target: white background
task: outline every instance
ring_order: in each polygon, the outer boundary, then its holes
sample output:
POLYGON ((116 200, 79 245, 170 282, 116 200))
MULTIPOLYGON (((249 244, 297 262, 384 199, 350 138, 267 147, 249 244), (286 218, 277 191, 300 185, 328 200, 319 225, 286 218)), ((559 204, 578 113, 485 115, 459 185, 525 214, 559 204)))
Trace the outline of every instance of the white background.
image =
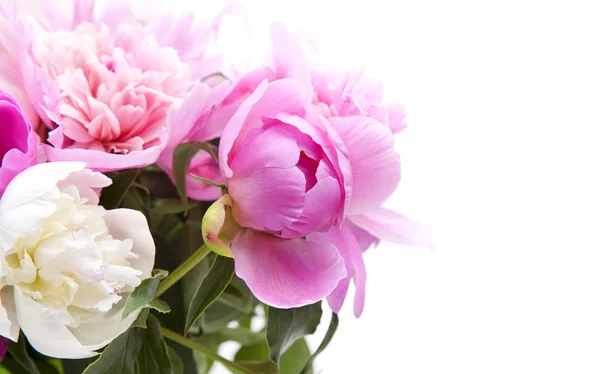
MULTIPOLYGON (((322 49, 319 56, 345 68, 365 65, 369 74, 385 81, 388 98, 400 100, 408 108, 410 128, 399 136, 398 147, 403 159, 403 182, 389 205, 434 227, 436 250, 404 248, 385 243, 365 254, 368 273, 366 310, 359 320, 353 318, 349 305, 341 312, 341 325, 333 342, 316 363, 322 374, 387 373, 426 374, 451 373, 600 373, 600 131, 600 11, 594 8, 596 2, 561 1, 412 1, 254 0, 246 3, 254 31, 262 29, 268 20, 277 19, 311 34, 322 49)), ((262 33, 254 33, 256 44, 249 44, 245 38, 228 40, 239 58, 259 59, 266 42, 262 33)), ((213 0, 169 0, 167 9, 217 7, 213 0)), ((163 1, 138 1, 138 9, 150 16, 163 1)), ((326 327, 325 323, 311 342, 318 345, 326 327)))

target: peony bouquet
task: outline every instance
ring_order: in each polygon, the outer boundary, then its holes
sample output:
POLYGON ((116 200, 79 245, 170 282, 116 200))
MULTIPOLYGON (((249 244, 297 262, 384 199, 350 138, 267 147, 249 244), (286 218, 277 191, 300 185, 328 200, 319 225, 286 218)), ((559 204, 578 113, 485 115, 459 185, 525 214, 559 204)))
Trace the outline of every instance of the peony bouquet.
POLYGON ((190 14, 179 17, 167 14, 142 24, 124 1, 75 1, 65 10, 46 0, 34 15, 5 0, 0 2, 0 346, 2 373, 206 373, 216 361, 234 373, 311 373, 313 358, 332 340, 351 282, 354 288, 353 309, 356 318, 364 311, 366 274, 362 253, 382 240, 409 246, 431 246, 428 229, 383 206, 400 182, 400 160, 394 149, 394 135, 406 128, 403 106, 382 104, 382 85, 364 78, 362 73, 325 69, 310 61, 298 38, 278 23, 270 27, 271 53, 266 64, 249 71, 234 70, 220 54, 217 41, 222 17, 235 15, 237 7, 227 7, 215 20, 203 23, 190 14), (324 342, 312 353, 304 338, 320 324, 324 300, 333 312, 324 342), (230 359, 219 354, 219 346, 226 341, 238 341, 240 348, 230 359))

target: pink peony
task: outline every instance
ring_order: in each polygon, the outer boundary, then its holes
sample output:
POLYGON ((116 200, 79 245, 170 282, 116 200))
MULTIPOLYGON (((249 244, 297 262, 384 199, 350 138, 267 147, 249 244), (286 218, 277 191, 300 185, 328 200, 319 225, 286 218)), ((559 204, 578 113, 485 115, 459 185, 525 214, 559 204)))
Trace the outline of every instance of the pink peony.
MULTIPOLYGON (((51 118, 58 126, 49 135, 48 158, 52 161, 85 161, 90 168, 102 171, 124 169, 144 166, 155 162, 164 146, 166 139, 165 128, 167 111, 174 101, 185 96, 190 83, 190 70, 180 61, 175 50, 160 47, 154 39, 145 37, 140 31, 129 25, 120 25, 113 34, 107 26, 82 23, 71 32, 60 31, 45 34, 34 43, 33 56, 35 63, 44 69, 54 82, 58 94, 52 104, 54 111, 51 118)), ((45 96, 52 96, 52 92, 48 90, 45 96)))
POLYGON ((13 178, 18 174, 31 166, 37 164, 39 139, 37 135, 33 132, 31 127, 15 100, 4 92, 0 91, 0 196, 2 196, 6 187, 13 178))
POLYGON ((398 186, 400 179, 400 159, 394 148, 393 134, 404 127, 402 114, 381 105, 380 90, 349 81, 350 75, 343 77, 318 75, 306 61, 298 41, 290 37, 284 28, 276 26, 272 32, 274 65, 257 69, 242 78, 223 102, 244 100, 226 126, 220 141, 219 164, 230 198, 231 217, 243 228, 225 243, 218 232, 227 214, 220 213, 217 219, 208 220, 213 230, 204 235, 207 242, 225 255, 229 252, 221 246, 228 245, 236 263, 236 272, 262 302, 278 307, 293 307, 313 303, 326 297, 335 312, 341 308, 352 279, 356 287, 354 311, 358 317, 364 308, 366 275, 362 252, 382 239, 405 245, 430 246, 430 232, 411 220, 382 206, 398 186))

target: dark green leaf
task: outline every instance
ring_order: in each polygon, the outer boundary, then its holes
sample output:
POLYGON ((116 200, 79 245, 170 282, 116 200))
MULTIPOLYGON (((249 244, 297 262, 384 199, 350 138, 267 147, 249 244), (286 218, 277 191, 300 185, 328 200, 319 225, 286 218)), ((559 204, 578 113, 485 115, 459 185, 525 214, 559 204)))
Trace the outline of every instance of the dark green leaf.
POLYGON ((184 205, 187 205, 188 201, 186 187, 186 178, 190 162, 195 155, 201 150, 205 151, 214 156, 214 151, 212 146, 207 143, 197 142, 189 143, 180 144, 175 150, 173 156, 173 174, 178 192, 184 205))
POLYGON ((325 349, 331 341, 338 327, 339 323, 339 319, 337 314, 332 312, 332 316, 329 327, 323 340, 315 352, 310 358, 308 362, 300 374, 308 374, 312 373, 312 365, 316 357, 325 350, 325 349))
POLYGON ((321 302, 299 308, 287 309, 279 309, 271 307, 268 308, 266 335, 270 353, 269 354, 270 358, 273 362, 278 363, 281 355, 298 339, 310 334, 314 333, 320 321, 322 313, 321 302))
POLYGON ((168 345, 167 350, 170 361, 172 365, 172 373, 175 374, 183 374, 184 372, 184 365, 181 359, 181 358, 175 349, 168 345))
POLYGON ((166 215, 177 214, 182 213, 189 209, 193 209, 197 204, 182 204, 180 200, 170 199, 159 199, 154 202, 154 206, 150 209, 152 214, 166 215))
POLYGON ((202 315, 200 324, 203 332, 208 334, 217 332, 227 326, 232 321, 243 315, 239 310, 218 302, 216 302, 209 306, 202 315))
POLYGON ((122 202, 120 206, 123 208, 127 208, 137 210, 145 214, 146 214, 146 204, 142 199, 137 191, 130 189, 125 195, 122 202))
POLYGON ((106 210, 115 209, 119 207, 130 188, 139 174, 140 170, 138 169, 132 169, 119 172, 111 178, 113 183, 109 186, 103 189, 101 195, 100 203, 106 210))
POLYGON ((243 361, 237 362, 244 368, 241 370, 231 370, 235 373, 244 374, 274 374, 278 373, 278 369, 277 365, 272 362, 268 360, 266 361, 257 362, 253 361, 243 361))
MULTIPOLYGON (((298 339, 281 357, 280 361, 279 374, 297 374, 301 372, 310 358, 311 354, 305 338, 302 339, 298 339)), ((309 364, 309 371, 305 372, 305 374, 313 373, 309 364)))
POLYGON ((149 309, 147 308, 143 308, 138 316, 131 326, 131 328, 132 328, 136 327, 145 329, 147 328, 147 324, 146 323, 149 313, 149 309))
POLYGON ((84 374, 110 374, 114 373, 127 374, 137 374, 135 368, 136 358, 141 347, 143 335, 143 330, 138 328, 131 328, 119 336, 108 345, 97 360, 85 369, 84 374))
POLYGON ((217 256, 211 267, 193 297, 188 310, 186 321, 185 332, 189 331, 190 327, 194 324, 207 307, 215 301, 228 285, 234 273, 234 263, 233 259, 221 256, 217 256))
POLYGON ((167 303, 157 298, 156 295, 157 288, 161 280, 167 276, 168 272, 161 270, 155 270, 155 275, 142 281, 140 285, 138 286, 131 292, 126 301, 123 313, 123 318, 126 318, 130 313, 143 308, 151 308, 163 313, 168 313, 170 309, 167 303))
POLYGON ((138 355, 137 360, 138 368, 140 373, 147 373, 170 374, 173 372, 172 365, 167 352, 167 347, 160 329, 160 323, 154 316, 150 315, 147 320, 147 329, 143 331, 143 338, 142 347, 138 355))
POLYGON ((34 361, 27 351, 27 343, 24 335, 22 333, 19 337, 18 342, 9 341, 8 346, 8 351, 10 354, 22 368, 26 373, 35 374, 41 374, 37 367, 34 361))

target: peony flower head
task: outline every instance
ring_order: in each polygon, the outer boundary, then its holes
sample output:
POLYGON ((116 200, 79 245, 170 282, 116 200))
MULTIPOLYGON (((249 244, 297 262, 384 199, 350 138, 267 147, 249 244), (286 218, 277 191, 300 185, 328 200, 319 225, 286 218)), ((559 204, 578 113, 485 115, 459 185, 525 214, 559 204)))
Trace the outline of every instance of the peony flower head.
POLYGON ((236 262, 236 274, 246 282, 257 298, 270 305, 289 308, 312 303, 327 297, 332 309, 337 312, 344 302, 351 280, 356 285, 354 312, 358 317, 364 309, 366 276, 362 252, 381 239, 407 245, 430 246, 429 230, 403 216, 381 206, 396 189, 400 180, 400 158, 394 147, 393 133, 403 128, 403 113, 396 117, 381 108, 381 89, 361 80, 359 75, 319 74, 306 60, 298 42, 282 26, 275 26, 272 33, 273 65, 259 68, 241 78, 222 103, 242 101, 223 131, 219 148, 219 167, 228 191, 228 207, 234 220, 242 227, 234 238, 224 242, 218 232, 219 227, 226 227, 227 210, 217 209, 205 231, 205 241, 222 253, 228 253, 225 247, 229 245, 236 262))
POLYGON ((39 138, 33 131, 29 123, 16 102, 13 98, 0 90, 0 135, 0 173, 0 197, 1 197, 7 185, 17 174, 31 166, 36 164, 38 160, 38 154, 39 138))
POLYGON ((57 127, 49 134, 47 152, 50 161, 85 161, 90 168, 101 171, 123 169, 144 166, 156 161, 166 141, 165 128, 168 109, 174 101, 185 96, 190 84, 190 70, 179 60, 176 50, 160 46, 153 38, 145 36, 142 30, 126 24, 120 25, 113 31, 103 24, 82 23, 72 31, 60 31, 41 34, 34 40, 32 52, 34 63, 47 74, 54 85, 46 88, 45 96, 53 98, 47 107, 47 111, 57 127))
POLYGON ((83 163, 56 162, 36 165, 19 174, 8 186, 0 202, 0 334, 16 342, 20 328, 37 351, 49 356, 63 358, 81 358, 95 355, 95 350, 103 347, 128 328, 138 315, 134 314, 122 320, 122 311, 127 295, 145 278, 149 277, 154 263, 154 244, 145 218, 141 212, 126 209, 106 210, 98 205, 98 191, 111 183, 110 179, 101 174, 85 169, 83 163))

